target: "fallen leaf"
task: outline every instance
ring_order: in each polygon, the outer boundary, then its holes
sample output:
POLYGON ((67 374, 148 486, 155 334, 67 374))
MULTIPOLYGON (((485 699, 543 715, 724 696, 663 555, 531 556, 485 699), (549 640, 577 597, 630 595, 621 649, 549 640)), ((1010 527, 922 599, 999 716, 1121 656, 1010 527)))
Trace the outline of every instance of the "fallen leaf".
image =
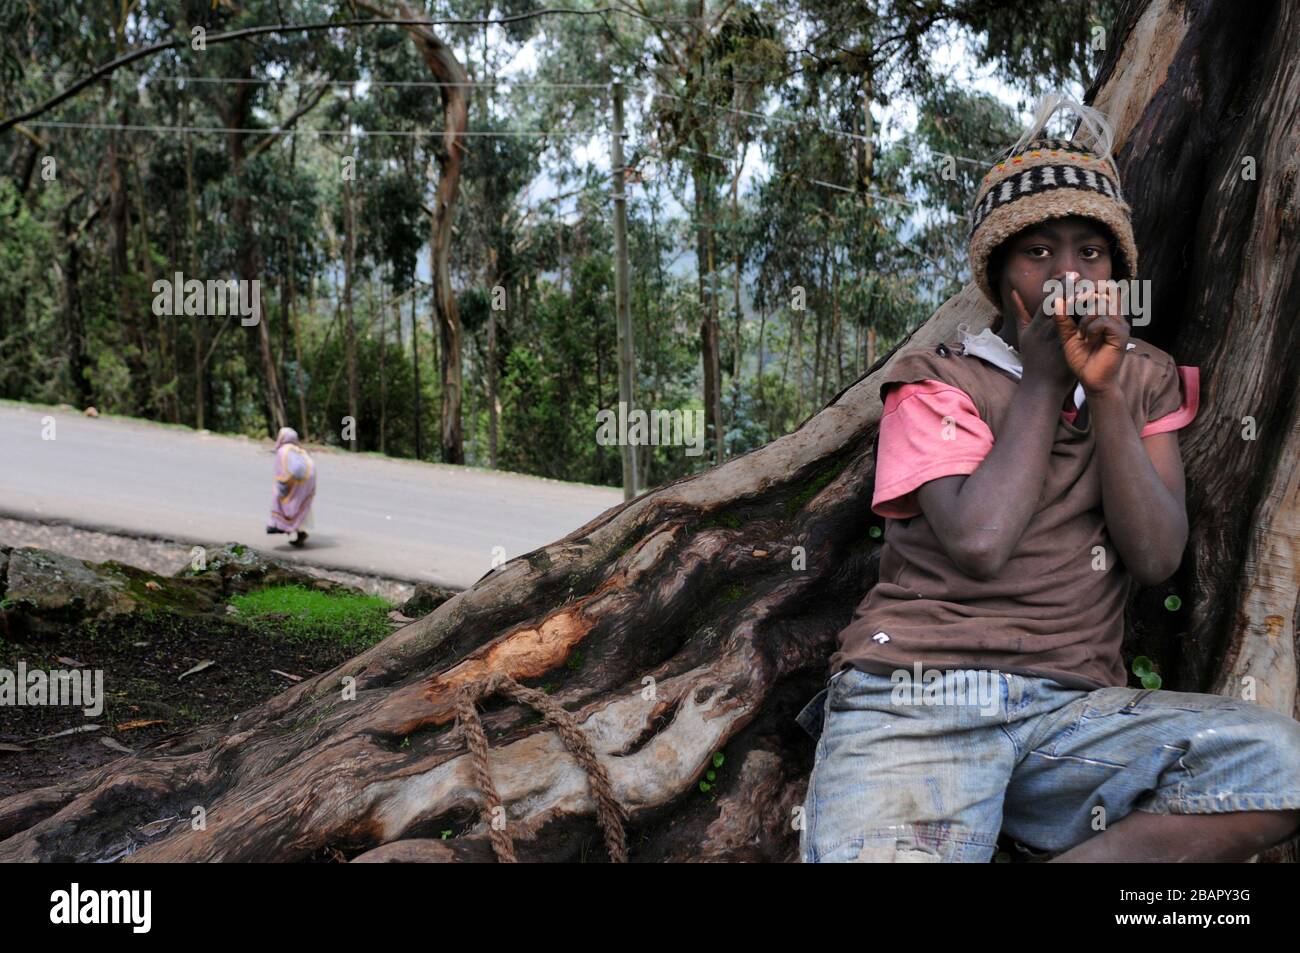
POLYGON ((271 670, 272 674, 277 674, 294 682, 298 682, 302 681, 302 677, 278 670, 271 670))
POLYGON ((0 753, 22 753, 27 751, 28 749, 17 745, 6 743, 0 743, 0 753))
POLYGON ((113 750, 129 754, 134 753, 133 749, 127 747, 114 739, 110 737, 105 736, 100 738, 101 743, 105 746, 113 750))
POLYGON ((145 582, 145 588, 152 590, 160 590, 161 586, 156 582, 151 580, 145 582))
POLYGON ((160 720, 138 719, 116 725, 114 730, 121 731, 134 730, 155 725, 166 724, 166 720, 160 720))
POLYGON ((183 673, 178 677, 178 681, 182 680, 186 677, 208 669, 216 664, 214 660, 204 660, 183 673))
POLYGON ((84 667, 84 663, 68 657, 58 656, 57 659, 58 662, 69 667, 76 668, 84 667))
POLYGON ((100 730, 100 726, 95 723, 90 725, 80 726, 33 739, 33 741, 42 741, 76 734, 96 731, 100 730))
POLYGON ((768 552, 764 550, 754 550, 752 553, 753 556, 759 558, 766 557, 768 554, 768 552))

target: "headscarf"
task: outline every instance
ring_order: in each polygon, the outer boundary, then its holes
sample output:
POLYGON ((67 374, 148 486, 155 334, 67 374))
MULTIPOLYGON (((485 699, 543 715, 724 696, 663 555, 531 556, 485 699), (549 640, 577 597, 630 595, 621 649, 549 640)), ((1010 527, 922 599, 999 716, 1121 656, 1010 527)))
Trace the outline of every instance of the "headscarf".
POLYGON ((286 444, 298 444, 299 440, 298 433, 293 428, 285 426, 280 428, 275 446, 276 451, 286 444))

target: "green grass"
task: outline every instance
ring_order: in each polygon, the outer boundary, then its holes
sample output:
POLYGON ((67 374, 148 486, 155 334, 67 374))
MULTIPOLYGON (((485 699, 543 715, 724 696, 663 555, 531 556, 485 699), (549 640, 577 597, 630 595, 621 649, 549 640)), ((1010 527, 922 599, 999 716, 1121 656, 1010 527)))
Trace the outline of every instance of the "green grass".
POLYGON ((291 638, 306 640, 331 639, 359 648, 369 647, 386 637, 391 630, 386 617, 392 606, 382 597, 357 594, 332 594, 299 586, 285 586, 265 589, 232 598, 231 602, 239 611, 240 617, 257 628, 283 632, 291 638))

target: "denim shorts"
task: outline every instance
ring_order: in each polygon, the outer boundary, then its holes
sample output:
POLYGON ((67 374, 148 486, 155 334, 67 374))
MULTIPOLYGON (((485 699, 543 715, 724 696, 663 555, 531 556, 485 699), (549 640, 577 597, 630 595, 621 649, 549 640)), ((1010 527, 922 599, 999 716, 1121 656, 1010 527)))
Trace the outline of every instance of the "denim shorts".
POLYGON ((996 851, 1000 831, 1026 847, 1055 854, 1075 846, 1135 810, 1164 814, 1300 809, 1300 722, 1250 702, 1218 695, 1113 687, 1090 691, 1068 688, 1050 679, 974 669, 941 671, 922 698, 914 689, 901 694, 891 677, 850 668, 837 673, 796 719, 818 742, 805 802, 799 849, 803 862, 988 862, 996 851))

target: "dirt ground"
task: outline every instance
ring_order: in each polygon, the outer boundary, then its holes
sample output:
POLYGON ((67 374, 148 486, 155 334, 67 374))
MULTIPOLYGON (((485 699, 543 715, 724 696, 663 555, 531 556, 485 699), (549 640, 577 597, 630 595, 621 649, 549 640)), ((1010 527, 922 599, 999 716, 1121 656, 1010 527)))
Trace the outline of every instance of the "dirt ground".
POLYGON ((133 617, 71 630, 64 636, 23 643, 0 641, 0 667, 16 673, 19 659, 27 669, 102 670, 103 711, 88 717, 81 708, 62 706, 5 706, 0 709, 0 797, 53 783, 73 772, 102 765, 170 734, 200 724, 226 720, 295 684, 290 675, 303 679, 327 670, 355 655, 359 649, 324 639, 310 642, 254 631, 239 623, 209 616, 158 615, 152 618, 133 617), (182 679, 182 674, 206 661, 214 663, 182 679), (77 734, 58 735, 70 729, 84 729, 77 734))
MULTIPOLYGON (((88 717, 81 707, 0 705, 0 797, 53 783, 68 774, 105 764, 169 735, 200 724, 227 720, 304 679, 330 669, 362 650, 332 638, 303 639, 263 626, 255 630, 233 616, 190 615, 159 611, 142 613, 25 636, 0 630, 0 668, 16 674, 20 660, 27 670, 102 671, 103 709, 88 717), (191 675, 184 674, 204 662, 212 663, 191 675)), ((32 546, 96 562, 114 560, 169 577, 188 565, 188 549, 179 544, 107 534, 59 524, 40 524, 0 518, 0 543, 16 547, 32 546)), ((412 594, 414 586, 405 582, 316 569, 295 563, 293 568, 378 595, 398 605, 412 594)))

